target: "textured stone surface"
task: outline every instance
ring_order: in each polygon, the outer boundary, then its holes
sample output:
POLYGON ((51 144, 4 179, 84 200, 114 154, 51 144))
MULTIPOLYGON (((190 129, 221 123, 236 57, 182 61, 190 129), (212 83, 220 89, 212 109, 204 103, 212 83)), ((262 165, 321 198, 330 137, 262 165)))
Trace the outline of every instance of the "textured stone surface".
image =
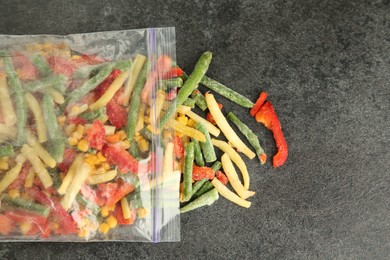
MULTIPOLYGON (((157 3, 141 1, 55 1, 2 1, 0 12, 0 34, 28 34, 47 33, 58 34, 162 26, 175 26, 177 35, 177 59, 189 72, 203 50, 211 50, 215 54, 209 75, 225 83, 254 100, 261 90, 266 90, 278 113, 290 148, 290 156, 285 166, 275 170, 268 164, 260 168, 256 159, 248 163, 252 178, 251 188, 257 192, 250 210, 241 209, 221 198, 214 206, 181 216, 182 242, 157 244, 121 243, 67 244, 46 243, 0 244, 0 258, 73 259, 115 258, 204 259, 256 259, 260 258, 287 259, 386 259, 390 254, 390 77, 390 4, 388 0, 364 1, 309 1, 305 0, 289 1, 178 1, 170 0, 157 3)), ((226 110, 230 109, 241 115, 259 135, 268 154, 273 154, 275 149, 271 134, 249 117, 246 110, 224 100, 226 110)))

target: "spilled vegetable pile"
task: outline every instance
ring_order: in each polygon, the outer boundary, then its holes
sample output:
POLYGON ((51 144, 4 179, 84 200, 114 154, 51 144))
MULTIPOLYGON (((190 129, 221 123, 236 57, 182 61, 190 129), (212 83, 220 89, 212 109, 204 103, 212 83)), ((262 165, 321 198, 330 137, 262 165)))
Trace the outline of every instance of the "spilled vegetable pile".
POLYGON ((287 147, 278 118, 266 93, 262 92, 255 104, 235 91, 205 76, 212 58, 210 51, 201 56, 192 72, 187 76, 168 55, 158 56, 152 65, 148 58, 140 54, 129 60, 110 61, 97 56, 79 53, 62 44, 34 44, 20 51, 1 51, 0 57, 0 233, 4 236, 19 234, 24 236, 47 238, 53 235, 76 235, 81 238, 109 235, 111 230, 149 217, 159 198, 143 197, 142 192, 155 190, 159 187, 164 196, 180 197, 182 213, 213 203, 220 195, 243 207, 251 207, 247 199, 256 193, 249 190, 250 176, 242 155, 252 159, 257 156, 263 165, 267 157, 257 137, 232 111, 225 116, 222 112, 222 104, 216 102, 213 92, 249 109, 254 119, 273 132, 278 151, 273 158, 273 165, 278 168, 287 160, 287 147), (157 178, 152 174, 155 168, 162 168, 163 178, 157 178), (196 105, 205 113, 204 118, 192 110, 196 105), (197 89, 200 84, 211 90, 203 94, 197 89), (235 124, 241 133, 234 132, 229 124, 235 124), (243 142, 241 138, 246 138, 255 152, 243 142), (215 147, 224 153, 217 159, 215 147), (162 186, 173 187, 168 192, 163 190, 162 186), (152 145, 158 142, 163 152, 152 145), (240 170, 242 183, 234 165, 240 170), (221 140, 222 133, 228 142, 221 140))

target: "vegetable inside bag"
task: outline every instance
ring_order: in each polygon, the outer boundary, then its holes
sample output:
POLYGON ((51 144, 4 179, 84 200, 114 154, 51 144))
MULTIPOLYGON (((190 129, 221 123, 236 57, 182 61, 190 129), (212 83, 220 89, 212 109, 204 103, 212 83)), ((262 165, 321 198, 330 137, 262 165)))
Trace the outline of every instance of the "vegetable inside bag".
POLYGON ((152 28, 136 30, 103 32, 63 36, 43 35, 17 36, 0 35, 0 241, 32 240, 49 241, 90 241, 107 240, 159 242, 164 241, 178 241, 180 237, 179 198, 180 164, 174 155, 174 135, 169 124, 160 129, 160 116, 176 104, 169 95, 181 81, 175 61, 175 28, 152 28))

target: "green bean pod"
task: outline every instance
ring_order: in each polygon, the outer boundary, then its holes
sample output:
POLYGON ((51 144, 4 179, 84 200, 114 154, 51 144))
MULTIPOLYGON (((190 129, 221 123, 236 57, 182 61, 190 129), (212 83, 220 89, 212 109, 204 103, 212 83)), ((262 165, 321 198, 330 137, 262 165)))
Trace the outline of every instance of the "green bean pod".
POLYGON ((262 164, 264 164, 266 160, 262 160, 262 155, 264 159, 264 157, 265 153, 263 149, 260 144, 258 137, 253 133, 251 129, 231 112, 229 112, 227 116, 228 119, 235 124, 241 133, 245 136, 249 143, 253 146, 255 150, 257 155, 261 161, 262 164))
POLYGON ((8 144, 4 145, 0 145, 0 157, 11 156, 14 154, 14 150, 12 145, 11 144, 8 144))
POLYGON ((196 209, 207 205, 208 206, 212 205, 215 201, 219 199, 219 195, 217 190, 215 188, 205 193, 193 201, 186 205, 180 209, 180 213, 185 213, 196 209))
POLYGON ((201 84, 210 89, 221 95, 234 102, 241 106, 248 108, 252 108, 254 104, 248 99, 242 95, 233 90, 218 82, 206 76, 204 76, 201 81, 201 84))
POLYGON ((101 108, 94 110, 81 113, 79 116, 80 117, 90 122, 94 121, 96 119, 100 118, 102 116, 106 115, 106 107, 101 107, 101 108))
POLYGON ((52 87, 56 90, 63 94, 66 92, 66 88, 65 84, 67 81, 67 77, 61 74, 57 75, 54 75, 50 76, 24 84, 24 89, 32 92, 46 89, 47 88, 52 87))
POLYGON ((6 195, 2 197, 2 201, 6 203, 11 206, 13 206, 27 210, 38 214, 46 217, 49 215, 50 211, 50 207, 36 203, 30 200, 28 200, 21 198, 12 198, 6 195))
POLYGON ((192 98, 187 98, 183 103, 183 105, 193 108, 195 107, 196 100, 192 98))
POLYGON ((193 138, 191 139, 194 144, 194 153, 195 161, 197 166, 204 166, 204 161, 200 145, 198 140, 197 140, 193 138))
POLYGON ((204 96, 200 91, 196 89, 196 91, 195 89, 191 95, 192 98, 195 99, 195 102, 198 107, 203 111, 205 111, 207 108, 207 103, 204 96))
POLYGON ((195 129, 199 130, 201 132, 205 135, 206 139, 206 141, 205 142, 201 142, 200 144, 203 154, 205 161, 208 163, 216 161, 217 158, 215 152, 213 144, 212 144, 210 135, 207 129, 201 122, 197 122, 195 125, 195 129))
POLYGON ((184 101, 188 98, 193 91, 198 85, 200 81, 207 71, 212 58, 212 52, 204 52, 201 56, 195 66, 194 71, 193 71, 180 89, 175 100, 176 102, 176 106, 170 106, 166 111, 162 117, 160 121, 160 129, 170 120, 176 111, 176 107, 182 105, 184 101))
POLYGON ((141 70, 138 78, 135 84, 129 106, 129 110, 127 118, 127 124, 125 128, 125 130, 127 137, 130 142, 134 139, 135 130, 141 99, 141 92, 145 84, 148 71, 150 66, 150 62, 146 61, 143 66, 141 70))
POLYGON ((8 80, 14 92, 14 99, 16 108, 17 120, 17 132, 16 145, 22 145, 25 141, 26 136, 25 131, 27 120, 27 108, 22 86, 13 65, 11 59, 8 55, 8 53, 5 53, 5 57, 3 58, 4 68, 8 77, 8 80))
POLYGON ((37 54, 33 56, 31 62, 32 60, 32 62, 36 69, 37 68, 41 76, 46 77, 51 74, 51 69, 49 64, 45 58, 41 55, 39 54, 37 54))
POLYGON ((185 145, 185 149, 184 170, 184 174, 183 178, 184 186, 184 201, 188 201, 191 199, 192 191, 192 176, 194 157, 194 142, 190 142, 185 145))

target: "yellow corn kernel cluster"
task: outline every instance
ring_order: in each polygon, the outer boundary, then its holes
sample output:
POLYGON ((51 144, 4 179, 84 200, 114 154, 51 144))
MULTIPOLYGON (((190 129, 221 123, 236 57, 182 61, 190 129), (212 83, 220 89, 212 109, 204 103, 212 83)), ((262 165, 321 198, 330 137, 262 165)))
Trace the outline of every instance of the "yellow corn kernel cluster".
POLYGON ((148 214, 148 210, 145 208, 138 208, 137 211, 138 218, 145 218, 148 214))
POLYGON ((97 155, 98 159, 102 162, 105 162, 106 160, 106 159, 101 152, 98 152, 97 155))
POLYGON ((118 222, 117 221, 115 217, 111 215, 112 216, 109 216, 106 220, 106 222, 110 228, 112 228, 116 227, 118 222))
POLYGON ((8 191, 9 198, 10 197, 13 199, 19 198, 20 196, 20 191, 17 189, 12 189, 8 191))
POLYGON ((196 123, 193 119, 189 119, 187 123, 187 126, 192 127, 194 127, 196 123))
POLYGON ((57 117, 57 121, 61 127, 62 126, 63 126, 66 121, 66 116, 65 115, 61 115, 57 117))
POLYGON ((108 210, 107 206, 103 206, 99 209, 101 209, 101 213, 100 211, 102 217, 105 218, 109 216, 109 208, 108 210))
POLYGON ((130 148, 130 144, 128 140, 123 140, 125 141, 121 141, 120 144, 121 148, 126 149, 126 150, 130 148))
POLYGON ((176 120, 182 124, 185 125, 187 125, 188 121, 188 117, 185 116, 185 115, 181 115, 177 117, 176 120))
POLYGON ((123 130, 121 130, 116 133, 119 135, 119 139, 122 140, 126 139, 127 135, 126 134, 123 130))
POLYGON ((81 139, 77 145, 77 147, 80 151, 85 152, 89 149, 89 142, 87 140, 83 139, 82 140, 81 139))
POLYGON ((99 232, 103 233, 104 234, 108 233, 108 232, 110 228, 108 224, 106 223, 101 223, 99 226, 99 232))
MULTIPOLYGON (((86 129, 84 128, 86 127, 80 124, 78 126, 74 125, 74 127, 70 127, 65 130, 70 137, 69 136, 68 140, 69 145, 74 146, 78 145, 80 141, 83 137, 86 129), (72 131, 73 129, 73 133, 72 131)), ((85 143, 84 146, 81 146, 83 148, 85 147, 85 143)), ((88 150, 89 146, 88 148, 84 151, 88 150)), ((81 144, 83 145, 83 143, 81 144)))
POLYGON ((147 152, 149 149, 149 144, 147 140, 143 139, 141 139, 138 143, 139 148, 141 153, 147 152))
POLYGON ((0 160, 0 170, 8 170, 9 168, 9 158, 7 157, 1 157, 0 160))
POLYGON ((67 136, 71 136, 72 134, 76 129, 76 125, 74 124, 70 124, 66 126, 65 129, 65 133, 67 136))
POLYGON ((22 234, 26 234, 31 229, 32 225, 30 222, 23 222, 21 223, 20 223, 19 227, 20 231, 22 234))

